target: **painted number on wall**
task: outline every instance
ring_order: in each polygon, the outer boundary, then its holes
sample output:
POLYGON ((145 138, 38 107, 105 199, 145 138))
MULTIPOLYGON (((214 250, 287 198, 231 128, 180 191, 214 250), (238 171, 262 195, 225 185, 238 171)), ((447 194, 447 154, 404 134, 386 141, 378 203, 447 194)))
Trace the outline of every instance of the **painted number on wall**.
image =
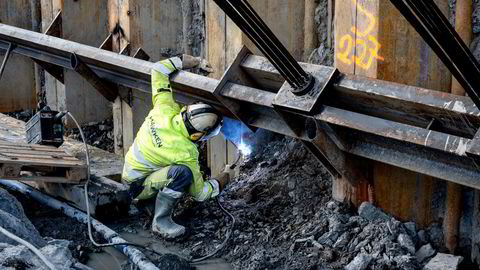
POLYGON ((352 0, 354 6, 355 4, 357 9, 361 14, 366 16, 369 22, 367 28, 362 31, 354 26, 351 29, 352 34, 346 34, 340 39, 339 44, 340 51, 337 54, 337 59, 346 64, 350 65, 354 63, 359 67, 366 70, 370 68, 374 59, 382 61, 385 59, 377 54, 381 46, 376 37, 370 34, 374 28, 377 22, 374 16, 357 3, 357 0, 352 0), (357 48, 357 54, 353 53, 353 48, 357 48), (354 35, 356 39, 353 38, 354 35))

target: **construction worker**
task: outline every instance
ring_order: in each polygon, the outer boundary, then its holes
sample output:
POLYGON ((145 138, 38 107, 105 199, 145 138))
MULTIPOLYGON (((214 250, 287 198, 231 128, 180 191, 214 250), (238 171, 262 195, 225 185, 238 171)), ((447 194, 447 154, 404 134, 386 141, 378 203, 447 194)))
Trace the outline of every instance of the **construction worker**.
POLYGON ((205 60, 187 55, 179 57, 173 57, 156 63, 151 72, 153 108, 147 116, 125 158, 122 180, 128 187, 131 198, 136 201, 150 199, 155 197, 155 210, 152 225, 152 232, 166 238, 175 238, 185 233, 185 227, 177 224, 171 218, 175 203, 187 192, 198 201, 203 201, 217 196, 228 183, 233 173, 228 165, 224 172, 208 181, 204 181, 199 165, 198 159, 199 155, 195 142, 205 140, 218 134, 222 125, 222 117, 219 112, 209 105, 200 103, 182 107, 174 101, 169 77, 178 70, 199 67, 210 72, 211 70, 205 60))

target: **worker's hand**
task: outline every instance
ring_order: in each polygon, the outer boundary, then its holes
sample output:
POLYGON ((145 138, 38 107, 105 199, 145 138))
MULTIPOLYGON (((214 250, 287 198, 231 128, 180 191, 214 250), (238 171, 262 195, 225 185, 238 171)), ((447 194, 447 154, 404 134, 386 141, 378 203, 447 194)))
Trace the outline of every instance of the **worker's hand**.
POLYGON ((199 57, 192 57, 194 56, 183 54, 182 59, 183 57, 182 64, 183 69, 198 68, 206 72, 211 73, 213 72, 213 70, 209 63, 206 60, 199 57))

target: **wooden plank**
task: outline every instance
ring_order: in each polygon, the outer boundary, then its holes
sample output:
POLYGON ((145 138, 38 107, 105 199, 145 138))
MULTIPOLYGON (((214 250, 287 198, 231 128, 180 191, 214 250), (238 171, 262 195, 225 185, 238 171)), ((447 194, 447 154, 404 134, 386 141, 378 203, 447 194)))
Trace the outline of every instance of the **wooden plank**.
MULTIPOLYGON (((66 39, 97 47, 102 43, 109 33, 108 24, 108 0, 102 0, 82 1, 70 0, 64 0, 63 19, 63 38, 66 39)), ((112 112, 110 103, 84 79, 78 74, 71 70, 65 70, 65 88, 66 86, 65 96, 66 108, 76 117, 77 121, 81 124, 103 120, 111 116, 112 112)), ((73 121, 67 121, 67 127, 74 127, 73 121)))
MULTIPOLYGON (((376 78, 406 84, 444 91, 448 91, 450 87, 450 75, 443 65, 414 29, 390 2, 381 0, 378 16, 383 19, 379 21, 379 27, 378 40, 382 47, 379 52, 384 59, 378 62, 376 78)), ((433 189, 437 184, 437 180, 431 177, 420 174, 413 174, 406 170, 377 162, 374 166, 375 195, 380 207, 384 208, 388 212, 395 213, 399 219, 416 221, 421 226, 426 226, 432 221, 433 215, 429 202, 433 200, 433 189), (379 190, 394 190, 399 180, 404 184, 397 194, 377 192, 379 190), (397 200, 402 204, 414 202, 415 207, 404 207, 397 200)), ((448 1, 444 0, 435 1, 443 11, 448 11, 448 1)))
MULTIPOLYGON (((122 10, 120 13, 127 12, 130 18, 130 22, 129 26, 130 30, 126 35, 132 45, 132 52, 141 47, 149 54, 155 62, 166 57, 170 54, 181 53, 183 50, 181 42, 178 42, 179 34, 183 32, 183 22, 181 6, 181 1, 170 1, 144 0, 142 1, 128 1, 128 10, 122 10)), ((125 7, 125 3, 123 3, 122 7, 125 7)))
MULTIPOLYGON (((300 60, 304 57, 304 28, 305 6, 304 0, 300 1, 296 0, 253 0, 249 2, 251 5, 272 31, 292 55, 295 59, 300 60)), ((243 44, 245 45, 253 52, 258 55, 262 55, 256 47, 245 35, 242 36, 243 44)))
MULTIPOLYGON (((227 27, 228 21, 224 12, 211 0, 206 0, 206 39, 208 40, 206 57, 207 59, 214 69, 214 72, 210 74, 210 76, 217 79, 221 78, 227 66, 227 46, 231 49, 230 58, 234 50, 234 47, 237 46, 235 39, 238 43, 238 31, 228 34, 227 27), (230 39, 226 39, 227 33, 230 39)), ((215 176, 222 172, 228 161, 226 156, 227 150, 226 140, 224 138, 222 134, 209 140, 207 145, 208 161, 208 166, 211 171, 211 175, 215 176)), ((230 22, 229 26, 235 31, 235 26, 234 28, 230 22)))
MULTIPOLYGON (((45 73, 45 88, 47 104, 51 107, 51 109, 60 111, 66 109, 65 104, 65 87, 63 83, 64 75, 63 69, 61 69, 61 75, 62 81, 58 81, 56 77, 48 73, 45 73)), ((42 32, 46 32, 59 13, 60 15, 63 8, 63 0, 41 0, 42 32)), ((56 33, 59 34, 61 31, 56 33)))
POLYGON ((219 135, 213 138, 208 141, 208 150, 209 156, 208 161, 208 165, 211 170, 212 177, 214 177, 221 173, 224 169, 227 162, 226 153, 227 155, 227 146, 226 141, 223 134, 219 134, 219 135))
POLYGON ((112 106, 113 119, 114 135, 114 150, 116 154, 122 155, 124 154, 123 141, 123 120, 122 105, 122 101, 120 97, 117 97, 115 101, 112 106))
POLYGON ((36 152, 32 153, 23 153, 13 152, 6 150, 8 151, 3 151, 0 153, 0 157, 8 158, 12 159, 31 158, 42 158, 52 160, 66 160, 75 161, 79 160, 74 157, 66 155, 62 156, 57 155, 53 154, 45 155, 46 154, 36 152))
MULTIPOLYGON (((457 32, 464 42, 469 47, 472 41, 473 36, 472 27, 472 8, 473 10, 472 0, 458 0, 456 3, 456 11, 455 28, 457 32)), ((452 85, 451 92, 456 95, 465 96, 465 91, 456 79, 452 76, 452 85)))
MULTIPOLYGON (((35 75, 33 62, 29 58, 16 54, 12 54, 9 59, 5 68, 0 85, 0 112, 10 112, 20 110, 36 108, 35 75), (21 78, 17 75, 21 74, 21 78)), ((30 0, 11 0, 9 1, 0 1, 0 22, 6 24, 30 30, 32 29, 32 16, 30 0)), ((0 51, 0 61, 3 61, 5 51, 0 51)))
POLYGON ((52 159, 48 160, 44 158, 40 157, 19 157, 16 159, 11 159, 0 155, 0 163, 7 164, 19 164, 25 166, 38 166, 61 167, 70 167, 85 166, 85 163, 81 161, 71 160, 64 160, 56 159, 58 160, 52 159))
POLYGON ((318 40, 315 21, 315 14, 318 3, 314 0, 305 0, 305 5, 304 9, 305 13, 304 20, 304 40, 303 49, 304 51, 303 60, 307 60, 310 55, 317 46, 318 40))
POLYGON ((355 74, 355 66, 352 58, 355 54, 356 47, 354 45, 354 37, 351 32, 352 27, 356 25, 356 8, 355 4, 352 4, 352 0, 336 0, 335 3, 335 47, 335 58, 334 65, 342 72, 348 74, 355 74))
POLYGON ((206 39, 208 40, 208 44, 206 57, 207 59, 214 69, 214 72, 210 74, 210 76, 219 80, 223 73, 226 68, 225 43, 226 43, 225 33, 226 29, 226 17, 224 12, 211 0, 206 0, 206 39))
POLYGON ((80 182, 79 180, 70 180, 64 177, 46 176, 21 176, 19 177, 9 177, 8 180, 24 181, 42 183, 53 183, 72 184, 76 184, 80 182))
POLYGON ((134 141, 133 115, 132 108, 129 104, 124 101, 122 101, 122 118, 123 126, 122 124, 123 130, 123 142, 124 156, 128 151, 128 150, 133 143, 134 141))

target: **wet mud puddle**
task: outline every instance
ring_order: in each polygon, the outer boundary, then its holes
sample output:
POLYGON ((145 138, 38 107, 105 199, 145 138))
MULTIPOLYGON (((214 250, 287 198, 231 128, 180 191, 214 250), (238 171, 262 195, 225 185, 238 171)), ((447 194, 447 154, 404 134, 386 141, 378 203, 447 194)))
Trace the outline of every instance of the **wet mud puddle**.
MULTIPOLYGON (((93 269, 98 270, 119 270, 127 263, 127 257, 113 247, 103 248, 103 251, 99 253, 90 253, 87 265, 93 269)), ((142 229, 136 228, 137 233, 120 233, 123 238, 128 241, 131 242, 144 245, 157 251, 163 253, 170 253, 182 257, 182 252, 180 247, 175 245, 175 243, 165 243, 152 237, 148 231, 142 229)), ((191 266, 199 270, 229 270, 234 269, 224 259, 211 259, 191 266)), ((144 255, 148 253, 148 251, 144 251, 144 255)))

